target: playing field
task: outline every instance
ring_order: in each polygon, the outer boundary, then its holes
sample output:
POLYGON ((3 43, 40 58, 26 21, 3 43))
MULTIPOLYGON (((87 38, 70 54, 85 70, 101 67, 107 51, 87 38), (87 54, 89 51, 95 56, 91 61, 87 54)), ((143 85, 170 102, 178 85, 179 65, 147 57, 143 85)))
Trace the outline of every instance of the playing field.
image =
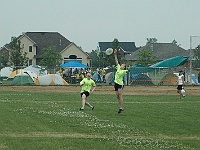
POLYGON ((25 87, 11 86, 0 86, 0 149, 5 150, 78 150, 126 150, 143 149, 147 150, 178 149, 198 150, 200 147, 200 108, 199 87, 186 87, 186 98, 180 101, 175 89, 177 88, 172 86, 148 87, 125 87, 124 92, 124 107, 125 111, 121 114, 117 114, 118 108, 118 104, 112 86, 98 86, 94 94, 89 95, 88 101, 96 107, 93 111, 87 108, 83 111, 78 110, 81 106, 80 91, 80 87, 76 86, 29 86, 25 87))

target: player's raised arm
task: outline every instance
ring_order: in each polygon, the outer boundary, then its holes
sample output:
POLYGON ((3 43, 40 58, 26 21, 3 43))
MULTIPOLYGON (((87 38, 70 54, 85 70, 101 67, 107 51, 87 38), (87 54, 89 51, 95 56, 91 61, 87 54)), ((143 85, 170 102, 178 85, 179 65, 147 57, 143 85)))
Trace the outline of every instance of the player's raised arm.
POLYGON ((117 49, 115 49, 114 52, 114 56, 116 65, 120 64, 118 63, 118 59, 116 53, 117 53, 117 49))

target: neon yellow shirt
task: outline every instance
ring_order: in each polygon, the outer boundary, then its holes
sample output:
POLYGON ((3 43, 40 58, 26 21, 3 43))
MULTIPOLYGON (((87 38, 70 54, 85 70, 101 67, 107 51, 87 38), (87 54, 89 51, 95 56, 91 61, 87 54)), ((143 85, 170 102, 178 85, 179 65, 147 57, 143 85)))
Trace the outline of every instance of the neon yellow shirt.
POLYGON ((115 78, 114 82, 120 85, 124 85, 123 81, 123 77, 126 73, 127 75, 127 70, 123 70, 121 69, 119 63, 117 66, 117 70, 115 74, 115 78))
POLYGON ((82 85, 81 94, 82 92, 86 92, 86 91, 90 93, 91 86, 92 87, 96 86, 95 82, 91 79, 89 81, 87 78, 85 78, 79 83, 84 85, 82 85))

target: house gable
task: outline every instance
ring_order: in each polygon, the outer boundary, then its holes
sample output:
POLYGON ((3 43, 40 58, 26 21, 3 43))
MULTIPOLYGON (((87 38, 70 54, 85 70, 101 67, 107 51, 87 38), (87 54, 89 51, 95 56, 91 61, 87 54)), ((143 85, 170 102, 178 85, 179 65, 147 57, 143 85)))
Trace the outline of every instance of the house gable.
POLYGON ((72 43, 62 51, 61 52, 62 57, 63 59, 63 63, 70 61, 77 61, 82 63, 86 65, 89 64, 90 64, 90 60, 87 58, 90 56, 74 43, 72 43), (73 56, 76 56, 76 58, 71 57, 73 56))
POLYGON ((26 36, 21 36, 19 40, 20 40, 22 45, 21 45, 23 48, 23 52, 26 52, 27 53, 27 57, 29 58, 33 58, 36 54, 36 47, 34 46, 35 44, 35 42, 31 40, 31 39, 26 36), (29 52, 29 47, 32 47, 32 52, 29 52))
POLYGON ((5 46, 4 46, 0 48, 0 53, 4 55, 5 54, 9 53, 9 49, 5 46))

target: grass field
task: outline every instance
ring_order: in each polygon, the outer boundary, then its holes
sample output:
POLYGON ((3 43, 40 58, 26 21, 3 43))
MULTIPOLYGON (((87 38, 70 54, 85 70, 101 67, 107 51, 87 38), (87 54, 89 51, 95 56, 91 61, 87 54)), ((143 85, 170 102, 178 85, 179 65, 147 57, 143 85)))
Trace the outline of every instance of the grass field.
POLYGON ((115 95, 91 95, 87 100, 96 107, 93 111, 88 108, 83 111, 79 111, 81 104, 80 95, 76 94, 50 93, 11 92, 0 92, 0 149, 5 150, 92 150, 123 150, 146 149, 144 150, 181 149, 196 150, 200 149, 200 100, 198 96, 188 96, 182 101, 178 100, 178 96, 132 96, 124 95, 124 106, 125 110, 122 114, 118 114, 118 104, 115 95))

